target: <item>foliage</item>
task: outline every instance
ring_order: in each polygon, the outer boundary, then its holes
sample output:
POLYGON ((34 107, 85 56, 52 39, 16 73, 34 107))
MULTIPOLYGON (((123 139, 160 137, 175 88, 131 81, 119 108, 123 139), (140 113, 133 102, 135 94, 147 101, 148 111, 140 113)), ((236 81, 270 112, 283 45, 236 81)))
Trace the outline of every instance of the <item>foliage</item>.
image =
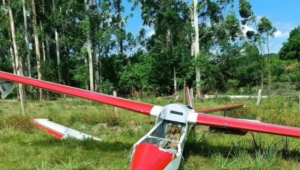
MULTIPOLYGON (((90 37, 95 81, 98 90, 110 94, 113 89, 124 95, 132 95, 136 92, 145 92, 157 95, 174 93, 175 89, 182 89, 184 85, 191 87, 195 86, 195 66, 200 67, 202 91, 204 93, 224 92, 230 90, 241 88, 254 88, 264 84, 267 74, 271 83, 285 83, 298 81, 298 66, 284 60, 299 60, 298 47, 300 28, 296 28, 290 33, 290 37, 281 50, 278 57, 270 57, 270 65, 266 66, 266 62, 269 58, 264 56, 263 45, 268 45, 268 39, 272 37, 276 30, 270 20, 264 17, 257 22, 251 3, 246 0, 238 0, 238 4, 233 0, 198 1, 199 37, 199 44, 200 52, 198 61, 194 60, 192 48, 194 35, 193 24, 193 6, 190 1, 176 0, 133 0, 129 1, 133 10, 141 7, 141 15, 144 26, 138 35, 126 29, 126 25, 133 15, 133 12, 127 11, 122 0, 78 1, 72 0, 64 1, 44 1, 36 3, 37 23, 36 33, 40 41, 41 57, 41 70, 44 80, 82 88, 87 88, 89 81, 87 39, 90 37), (148 29, 153 29, 154 34, 147 36, 148 29), (243 31, 247 27, 251 27, 255 30, 243 31), (60 66, 58 67, 58 54, 60 54, 60 66), (55 41, 58 40, 58 49, 55 41)), ((12 10, 14 14, 16 29, 16 38, 22 60, 24 64, 24 75, 28 76, 28 68, 27 53, 30 58, 32 77, 37 77, 37 61, 34 50, 33 28, 31 2, 27 0, 25 4, 30 47, 26 46, 25 39, 23 5, 21 1, 12 1, 12 10)), ((0 70, 12 72, 12 59, 13 55, 9 20, 6 6, 2 0, 0 12, 1 23, 0 34, 0 70)), ((36 95, 27 90, 32 98, 36 95)))
POLYGON ((296 59, 296 60, 300 61, 300 26, 299 26, 295 28, 290 32, 290 35, 287 42, 283 43, 283 47, 281 49, 279 53, 280 59, 287 60, 292 60, 296 59))

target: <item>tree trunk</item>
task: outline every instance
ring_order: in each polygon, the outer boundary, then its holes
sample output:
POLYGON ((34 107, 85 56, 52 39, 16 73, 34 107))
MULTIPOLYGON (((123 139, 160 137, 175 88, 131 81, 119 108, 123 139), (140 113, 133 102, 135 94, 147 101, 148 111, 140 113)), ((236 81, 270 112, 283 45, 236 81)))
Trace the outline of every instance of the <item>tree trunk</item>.
MULTIPOLYGON (((43 33, 44 35, 44 31, 41 36, 42 48, 43 61, 46 61, 46 53, 44 41, 44 37, 43 33)), ((42 24, 40 21, 40 25, 41 31, 43 28, 42 29, 42 24)))
POLYGON ((95 91, 101 92, 99 91, 100 87, 100 72, 98 62, 99 64, 99 57, 98 48, 98 44, 96 44, 95 46, 94 44, 93 50, 94 48, 93 53, 93 57, 95 60, 95 66, 96 64, 95 73, 95 91))
POLYGON ((49 41, 49 37, 47 36, 45 40, 46 44, 46 54, 48 55, 46 55, 48 60, 50 60, 50 50, 49 41))
MULTIPOLYGON (((62 83, 61 76, 61 70, 60 65, 61 61, 60 56, 60 49, 59 38, 59 34, 57 29, 55 26, 55 36, 56 50, 57 62, 58 78, 58 82, 61 83, 62 83)), ((53 2, 53 7, 55 13, 56 11, 56 6, 54 0, 53 2)), ((61 8, 60 9, 61 11, 61 8)))
MULTIPOLYGON (((271 84, 271 77, 270 62, 270 57, 268 57, 267 61, 268 59, 268 88, 270 92, 270 90, 271 86, 270 88, 271 84)), ((267 34, 267 46, 268 54, 270 54, 269 51, 269 42, 268 38, 269 38, 267 34)))
POLYGON ((46 61, 46 53, 44 41, 44 36, 42 36, 42 51, 43 57, 43 61, 46 61))
MULTIPOLYGON (((8 0, 8 7, 10 22, 11 28, 11 32, 13 43, 14 52, 15 56, 16 67, 17 75, 23 75, 22 70, 22 62, 20 57, 19 59, 18 48, 16 43, 15 28, 14 19, 11 7, 11 3, 10 0, 8 0)), ((25 114, 24 103, 25 98, 24 97, 23 85, 21 84, 19 84, 19 91, 20 99, 22 114, 26 115, 25 114)))
MULTIPOLYGON (((119 21, 118 26, 120 31, 122 31, 122 20, 121 11, 122 13, 121 6, 121 1, 118 2, 118 8, 117 6, 118 10, 117 8, 118 13, 118 17, 119 21)), ((123 48, 124 50, 123 45, 123 41, 122 36, 119 41, 120 50, 120 54, 123 54, 123 48)))
POLYGON ((22 0, 23 6, 23 10, 24 24, 25 34, 24 36, 26 45, 27 55, 27 67, 28 75, 31 79, 31 69, 30 54, 29 45, 28 30, 27 18, 26 5, 26 0, 22 0))
POLYGON ((195 67, 196 73, 196 98, 200 98, 201 96, 201 80, 200 67, 197 58, 199 54, 199 36, 198 19, 198 13, 197 8, 198 4, 198 0, 193 0, 193 24, 195 32, 194 37, 194 54, 196 65, 196 69, 195 67))
POLYGON ((59 42, 59 35, 56 27, 55 29, 55 36, 56 48, 57 62, 58 75, 59 83, 61 83, 61 73, 60 69, 61 71, 60 65, 61 61, 60 60, 60 52, 59 47, 60 49, 59 42))
MULTIPOLYGON (((86 56, 87 55, 84 56, 85 60, 85 66, 88 66, 88 60, 86 56)), ((87 79, 85 83, 86 86, 86 90, 89 90, 88 80, 87 79)))
MULTIPOLYGON (((41 62, 40 64, 41 59, 39 45, 39 41, 37 33, 37 20, 35 4, 35 0, 31 0, 32 10, 33 15, 32 19, 34 32, 35 48, 37 61, 37 65, 38 79, 40 80, 42 79, 41 68, 41 62)), ((40 100, 43 100, 43 92, 41 88, 39 90, 40 96, 40 100)))
POLYGON ((12 60, 13 73, 16 74, 17 74, 15 62, 15 57, 14 53, 13 48, 14 47, 10 46, 10 53, 12 60))
MULTIPOLYGON (((93 60, 91 48, 91 43, 90 30, 88 30, 87 35, 87 45, 88 57, 89 67, 89 71, 90 87, 90 91, 94 91, 94 78, 93 73, 94 75, 93 68, 93 60)), ((85 1, 86 12, 88 11, 89 5, 87 2, 87 0, 85 0, 85 1)), ((90 23, 89 21, 89 17, 86 13, 86 20, 90 23)))
POLYGON ((97 63, 98 67, 97 68, 99 71, 99 78, 98 76, 99 82, 99 92, 101 92, 102 78, 101 80, 102 75, 101 77, 102 72, 101 71, 102 67, 101 62, 101 55, 100 51, 101 51, 100 45, 97 45, 98 50, 97 53, 98 51, 97 63))
POLYGON ((87 40, 88 42, 88 48, 89 64, 89 68, 90 84, 90 91, 94 91, 94 85, 93 70, 93 59, 91 49, 91 42, 90 37, 89 35, 87 40))
POLYGON ((175 95, 177 91, 177 83, 176 74, 176 70, 175 66, 173 66, 174 80, 174 91, 175 95))

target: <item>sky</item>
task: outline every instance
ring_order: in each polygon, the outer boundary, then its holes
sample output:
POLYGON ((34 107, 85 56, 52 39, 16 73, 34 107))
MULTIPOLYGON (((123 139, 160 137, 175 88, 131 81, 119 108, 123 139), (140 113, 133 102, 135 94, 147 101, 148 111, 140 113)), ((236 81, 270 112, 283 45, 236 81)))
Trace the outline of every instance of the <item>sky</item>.
MULTIPOLYGON (((277 53, 281 48, 283 43, 286 42, 289 36, 289 32, 296 27, 300 25, 300 0, 248 0, 252 6, 252 9, 257 17, 259 19, 264 16, 269 19, 277 30, 274 35, 274 37, 269 40, 270 53, 277 53)), ((127 0, 123 0, 123 4, 125 8, 125 15, 130 14, 128 13, 133 13, 133 17, 129 19, 126 25, 126 30, 131 32, 135 35, 138 35, 138 32, 143 28, 145 28, 147 36, 150 36, 156 32, 152 28, 145 26, 143 26, 143 22, 141 18, 141 10, 139 7, 134 10, 136 11, 131 11, 132 4, 128 3, 127 0)), ((238 0, 235 0, 235 10, 238 15, 238 0)), ((246 29, 252 29, 251 26, 246 29)))

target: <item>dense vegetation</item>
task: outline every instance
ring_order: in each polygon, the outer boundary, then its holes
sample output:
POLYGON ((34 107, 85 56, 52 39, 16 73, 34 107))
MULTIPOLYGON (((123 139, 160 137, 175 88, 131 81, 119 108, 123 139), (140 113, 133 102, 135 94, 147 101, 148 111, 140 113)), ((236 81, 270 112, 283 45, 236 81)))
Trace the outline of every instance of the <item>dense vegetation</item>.
MULTIPOLYGON (((249 93, 254 86, 270 90, 292 84, 291 88, 298 88, 299 74, 299 58, 300 28, 298 27, 291 31, 290 37, 278 54, 269 54, 269 39, 273 36, 276 29, 266 17, 256 18, 251 5, 247 0, 239 0, 237 4, 232 0, 199 0, 193 13, 193 5, 181 0, 133 0, 129 1, 133 10, 140 10, 144 26, 137 35, 125 29, 127 21, 132 17, 132 13, 125 9, 123 0, 101 0, 97 1, 87 0, 75 0, 57 1, 43 0, 39 2, 25 0, 19 1, 4 0, 0 2, 1 7, 0 16, 0 70, 11 72, 45 80, 107 93, 116 90, 122 95, 147 94, 161 95, 166 94, 172 94, 185 86, 196 87, 202 93, 231 91, 237 93, 237 89, 242 88, 244 93, 249 93), (155 34, 149 36, 145 28, 154 28, 155 34), (198 33, 196 34, 194 25, 195 15, 198 20, 198 33), (198 45, 200 52, 196 54, 194 45, 198 45), (245 27, 254 27, 254 31, 246 30, 245 27), (195 42, 195 35, 198 35, 199 42, 195 42)), ((31 89, 26 89, 27 97, 37 98, 38 93, 31 89)), ((40 94, 41 99, 46 97, 40 94)))

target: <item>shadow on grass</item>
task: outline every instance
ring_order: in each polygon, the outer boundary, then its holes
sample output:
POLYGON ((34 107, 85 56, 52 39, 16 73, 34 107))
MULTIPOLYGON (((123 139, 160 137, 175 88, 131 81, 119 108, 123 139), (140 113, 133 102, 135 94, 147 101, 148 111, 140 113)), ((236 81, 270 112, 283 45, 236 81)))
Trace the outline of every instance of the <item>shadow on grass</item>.
POLYGON ((74 148, 79 147, 85 150, 98 150, 100 153, 101 151, 108 152, 120 152, 126 150, 130 151, 134 143, 118 142, 106 142, 104 141, 100 142, 89 140, 83 141, 79 141, 75 139, 57 140, 59 139, 52 138, 54 139, 45 139, 37 140, 31 143, 31 145, 35 145, 33 146, 48 148, 55 147, 59 146, 67 148, 74 148))
POLYGON ((201 157, 210 158, 214 156, 219 155, 225 158, 237 158, 241 157, 245 153, 249 155, 253 158, 262 157, 266 159, 270 159, 275 156, 281 159, 288 160, 292 159, 292 160, 300 162, 300 151, 298 145, 296 147, 287 149, 282 147, 284 145, 282 141, 276 142, 272 142, 274 143, 267 145, 262 141, 256 142, 255 146, 252 140, 252 146, 246 145, 245 142, 231 143, 231 146, 219 145, 210 144, 209 140, 215 140, 213 139, 207 139, 204 134, 201 138, 196 139, 191 133, 188 139, 186 142, 184 150, 183 155, 186 160, 192 155, 197 155, 201 157))

